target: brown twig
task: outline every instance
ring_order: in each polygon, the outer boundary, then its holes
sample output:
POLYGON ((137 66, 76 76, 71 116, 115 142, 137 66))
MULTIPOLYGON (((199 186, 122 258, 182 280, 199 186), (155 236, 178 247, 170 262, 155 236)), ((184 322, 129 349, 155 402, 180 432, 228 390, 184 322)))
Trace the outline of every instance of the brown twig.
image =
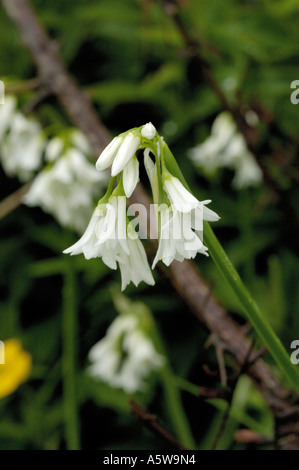
POLYGON ((143 425, 157 436, 163 440, 172 448, 183 450, 187 449, 174 437, 160 424, 156 416, 147 412, 141 405, 137 404, 134 400, 130 400, 131 412, 143 425))
POLYGON ((0 220, 12 212, 18 207, 19 207, 22 202, 22 199, 29 189, 31 184, 29 183, 21 187, 13 193, 8 196, 0 202, 0 220))
POLYGON ((243 362, 240 367, 238 373, 232 382, 229 395, 228 396, 228 401, 227 406, 224 412, 216 435, 214 440, 212 444, 211 450, 215 450, 221 436, 224 431, 227 420, 229 416, 235 391, 240 378, 243 373, 248 369, 249 365, 249 361, 254 345, 254 341, 252 341, 243 362))
POLYGON ((236 431, 234 434, 234 439, 239 443, 252 444, 259 445, 272 445, 275 443, 273 440, 266 437, 251 430, 247 429, 243 429, 236 431))
MULTIPOLYGON (((96 157, 111 139, 109 133, 95 112, 90 101, 66 71, 55 46, 39 23, 37 18, 26 0, 1 0, 6 12, 14 22, 20 31, 24 42, 30 50, 39 71, 39 75, 57 97, 71 120, 86 136, 96 157)), ((194 263, 186 260, 182 263, 174 261, 164 273, 170 280, 175 290, 199 320, 205 325, 208 330, 218 336, 225 346, 226 350, 236 359, 239 364, 243 363, 248 351, 249 345, 248 339, 240 326, 235 323, 211 293, 209 287, 201 277, 194 263)), ((294 400, 289 391, 279 383, 269 366, 260 357, 250 368, 247 372, 261 392, 267 402, 272 407, 275 417, 277 413, 298 407, 294 406, 294 400)), ((132 200, 144 205, 148 210, 150 202, 146 193, 142 186, 138 185, 132 196, 132 200)))
POLYGON ((17 83, 6 84, 5 89, 7 94, 17 95, 29 91, 33 91, 39 88, 40 84, 40 80, 38 78, 34 78, 29 80, 20 82, 20 83, 15 82, 17 83))

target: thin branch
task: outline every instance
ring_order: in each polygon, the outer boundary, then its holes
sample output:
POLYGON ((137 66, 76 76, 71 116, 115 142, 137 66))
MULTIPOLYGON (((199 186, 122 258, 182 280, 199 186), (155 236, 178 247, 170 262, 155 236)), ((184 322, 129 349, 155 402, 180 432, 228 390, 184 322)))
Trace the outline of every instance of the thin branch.
POLYGON ((135 400, 130 400, 131 411, 134 416, 148 429, 152 432, 159 438, 163 440, 172 448, 183 450, 187 449, 174 437, 160 424, 156 416, 149 413, 141 406, 134 401, 135 400))
POLYGON ((7 84, 6 83, 5 90, 7 94, 17 95, 29 91, 33 91, 39 88, 40 84, 41 84, 39 79, 38 78, 35 78, 25 81, 7 84))
POLYGON ((224 431, 226 423, 228 419, 232 405, 234 394, 236 390, 237 385, 242 374, 248 369, 248 365, 249 359, 253 350, 254 342, 252 342, 245 357, 243 362, 240 367, 238 373, 234 379, 231 386, 230 392, 228 398, 228 403, 226 408, 223 414, 218 431, 212 444, 211 450, 215 450, 220 438, 224 431))
POLYGON ((21 205, 23 196, 26 194, 30 187, 31 183, 28 183, 21 187, 17 190, 8 196, 0 202, 0 220, 12 212, 16 209, 21 205))
POLYGON ((274 445, 275 443, 273 440, 266 437, 251 430, 247 429, 241 429, 237 431, 236 431, 234 435, 234 438, 236 442, 240 443, 260 445, 274 445))

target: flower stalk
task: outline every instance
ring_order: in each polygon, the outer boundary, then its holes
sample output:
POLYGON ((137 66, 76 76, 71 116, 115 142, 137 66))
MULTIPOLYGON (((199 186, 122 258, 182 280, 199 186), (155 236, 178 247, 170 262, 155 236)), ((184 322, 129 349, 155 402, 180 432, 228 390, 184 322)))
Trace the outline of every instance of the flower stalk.
POLYGON ((293 387, 295 391, 299 392, 299 376, 298 369, 291 363, 290 358, 278 337, 247 289, 243 283, 238 273, 231 262, 218 240, 208 223, 204 222, 205 243, 207 246, 213 260, 225 279, 228 283, 239 300, 244 309, 248 319, 274 359, 287 380, 289 385, 293 387))

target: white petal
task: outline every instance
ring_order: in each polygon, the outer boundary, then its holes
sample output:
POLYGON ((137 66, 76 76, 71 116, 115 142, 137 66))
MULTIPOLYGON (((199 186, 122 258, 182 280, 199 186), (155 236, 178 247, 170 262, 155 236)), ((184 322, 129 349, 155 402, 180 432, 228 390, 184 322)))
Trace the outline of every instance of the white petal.
POLYGON ((164 185, 166 191, 172 203, 177 210, 181 212, 188 212, 195 208, 199 202, 183 185, 179 180, 179 179, 171 175, 171 176, 165 178, 164 185))
POLYGON ((123 141, 123 137, 121 136, 116 136, 110 143, 103 151, 99 157, 96 163, 96 169, 100 171, 101 171, 107 168, 112 164, 115 157, 123 141))
POLYGON ((102 210, 97 206, 93 212, 92 216, 88 225, 83 235, 75 244, 63 251, 63 253, 68 254, 75 255, 83 253, 86 259, 89 259, 94 257, 98 257, 100 252, 100 248, 96 246, 97 239, 96 234, 97 225, 98 225, 102 218, 102 210))
POLYGON ((217 221, 220 219, 220 216, 216 213, 210 209, 205 206, 205 204, 212 202, 209 200, 207 201, 202 201, 203 207, 203 220, 210 221, 210 222, 217 221))
MULTIPOLYGON (((119 261, 119 265, 121 273, 122 281, 122 289, 123 291, 131 280, 136 286, 142 281, 143 281, 150 285, 154 285, 155 282, 150 269, 145 251, 143 246, 139 238, 133 240, 128 236, 128 244, 130 252, 129 256, 123 252, 120 254, 119 261)), ((132 230, 129 225, 127 230, 132 230)))
POLYGON ((140 137, 136 136, 132 133, 128 133, 125 137, 114 159, 112 166, 111 175, 115 176, 124 169, 124 168, 136 152, 140 144, 140 137))
POLYGON ((129 197, 131 196, 139 180, 139 163, 137 157, 134 155, 132 159, 128 162, 123 171, 123 185, 126 196, 129 197))

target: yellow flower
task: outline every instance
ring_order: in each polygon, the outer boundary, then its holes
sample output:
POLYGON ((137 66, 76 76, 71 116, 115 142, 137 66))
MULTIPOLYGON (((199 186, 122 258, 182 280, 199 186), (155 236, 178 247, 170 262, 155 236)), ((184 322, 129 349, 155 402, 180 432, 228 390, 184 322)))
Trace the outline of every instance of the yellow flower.
POLYGON ((4 364, 0 363, 0 399, 12 393, 17 389, 19 385, 27 379, 31 370, 32 359, 30 354, 22 349, 22 346, 19 340, 15 339, 10 339, 4 342, 4 364))

